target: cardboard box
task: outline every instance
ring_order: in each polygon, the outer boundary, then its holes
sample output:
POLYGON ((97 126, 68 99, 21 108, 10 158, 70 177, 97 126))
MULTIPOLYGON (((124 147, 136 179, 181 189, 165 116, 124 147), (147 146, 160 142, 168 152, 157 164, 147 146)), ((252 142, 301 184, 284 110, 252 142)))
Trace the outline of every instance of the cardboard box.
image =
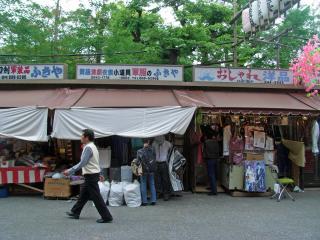
POLYGON ((71 191, 70 180, 68 179, 57 179, 47 178, 45 179, 44 192, 44 196, 47 197, 54 197, 69 198, 71 195, 71 191))
POLYGON ((246 160, 253 160, 255 161, 264 160, 264 154, 251 153, 247 153, 246 156, 246 160))

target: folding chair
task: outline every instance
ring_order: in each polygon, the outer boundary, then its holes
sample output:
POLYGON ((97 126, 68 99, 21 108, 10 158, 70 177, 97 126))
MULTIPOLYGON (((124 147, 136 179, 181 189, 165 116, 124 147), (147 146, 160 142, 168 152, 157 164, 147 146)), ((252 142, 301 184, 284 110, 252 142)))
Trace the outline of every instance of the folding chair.
MULTIPOLYGON (((293 201, 295 201, 295 198, 289 193, 288 188, 289 186, 294 184, 294 180, 290 178, 284 177, 286 178, 279 178, 275 179, 279 187, 279 189, 275 189, 275 193, 274 194, 271 198, 272 199, 276 198, 279 203, 283 198, 284 198, 287 196, 293 201)), ((278 167, 274 165, 272 165, 272 170, 276 172, 277 173, 279 172, 278 167)))

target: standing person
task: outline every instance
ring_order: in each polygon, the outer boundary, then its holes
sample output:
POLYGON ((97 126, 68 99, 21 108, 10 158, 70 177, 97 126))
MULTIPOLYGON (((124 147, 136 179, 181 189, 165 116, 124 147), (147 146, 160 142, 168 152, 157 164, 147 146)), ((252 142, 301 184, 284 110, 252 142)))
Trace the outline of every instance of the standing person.
POLYGON ((209 135, 207 140, 204 143, 204 158, 207 164, 208 177, 209 177, 210 184, 210 188, 211 192, 207 195, 217 195, 216 174, 216 169, 218 160, 220 156, 219 143, 217 138, 217 134, 218 133, 214 132, 213 133, 209 135))
POLYGON ((89 200, 93 200, 94 203, 101 217, 102 218, 97 220, 97 223, 105 223, 112 222, 113 219, 100 193, 98 183, 99 179, 101 179, 104 177, 100 177, 99 154, 97 148, 93 142, 94 140, 94 132, 89 129, 84 129, 81 138, 81 142, 84 146, 82 153, 80 162, 76 165, 69 169, 64 171, 64 175, 68 176, 73 174, 82 168, 82 173, 86 181, 81 185, 79 199, 73 207, 70 212, 65 212, 68 216, 75 219, 79 219, 80 214, 84 206, 89 200))
POLYGON ((166 141, 164 136, 158 136, 160 137, 156 137, 153 146, 155 150, 156 155, 157 169, 157 178, 158 182, 157 187, 159 188, 156 190, 163 194, 164 201, 168 201, 171 191, 171 185, 169 173, 168 162, 168 156, 172 147, 172 145, 170 142, 166 141))
POLYGON ((156 199, 155 178, 155 174, 157 166, 156 163, 155 158, 155 154, 154 150, 150 144, 150 140, 148 139, 144 139, 143 142, 144 143, 143 148, 138 150, 137 153, 137 163, 138 165, 142 164, 142 176, 140 176, 141 185, 140 186, 141 190, 142 202, 142 206, 146 206, 148 204, 147 195, 147 181, 148 183, 150 188, 151 194, 151 205, 155 205, 156 203, 156 199))

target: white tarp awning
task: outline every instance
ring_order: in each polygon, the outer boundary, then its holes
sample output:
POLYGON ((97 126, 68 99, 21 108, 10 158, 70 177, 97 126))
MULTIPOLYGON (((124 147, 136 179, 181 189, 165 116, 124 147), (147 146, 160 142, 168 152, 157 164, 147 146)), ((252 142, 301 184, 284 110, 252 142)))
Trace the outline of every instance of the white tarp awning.
POLYGON ((83 129, 89 128, 94 130, 96 138, 99 138, 114 135, 129 137, 141 137, 139 138, 153 137, 169 133, 169 132, 182 135, 184 134, 192 119, 196 108, 192 107, 183 108, 181 107, 158 107, 156 108, 76 108, 56 110, 55 112, 52 137, 63 139, 75 140, 80 138, 83 129))
POLYGON ((0 136, 10 138, 15 138, 30 141, 42 141, 44 142, 48 140, 47 133, 48 109, 46 108, 24 107, 16 108, 0 109, 0 136))

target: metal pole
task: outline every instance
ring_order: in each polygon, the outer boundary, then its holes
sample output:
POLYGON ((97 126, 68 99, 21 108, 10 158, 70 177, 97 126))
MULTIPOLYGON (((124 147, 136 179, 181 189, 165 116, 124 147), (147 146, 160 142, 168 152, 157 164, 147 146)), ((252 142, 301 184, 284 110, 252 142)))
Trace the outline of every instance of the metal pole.
POLYGON ((280 69, 280 49, 279 40, 280 42, 279 36, 276 43, 277 57, 276 61, 277 63, 277 67, 276 65, 277 69, 280 69))
MULTIPOLYGON (((234 21, 233 26, 233 38, 234 42, 233 53, 233 67, 237 67, 238 66, 237 55, 237 24, 238 20, 234 21)), ((234 18, 237 14, 237 0, 233 0, 234 16, 234 18)))

